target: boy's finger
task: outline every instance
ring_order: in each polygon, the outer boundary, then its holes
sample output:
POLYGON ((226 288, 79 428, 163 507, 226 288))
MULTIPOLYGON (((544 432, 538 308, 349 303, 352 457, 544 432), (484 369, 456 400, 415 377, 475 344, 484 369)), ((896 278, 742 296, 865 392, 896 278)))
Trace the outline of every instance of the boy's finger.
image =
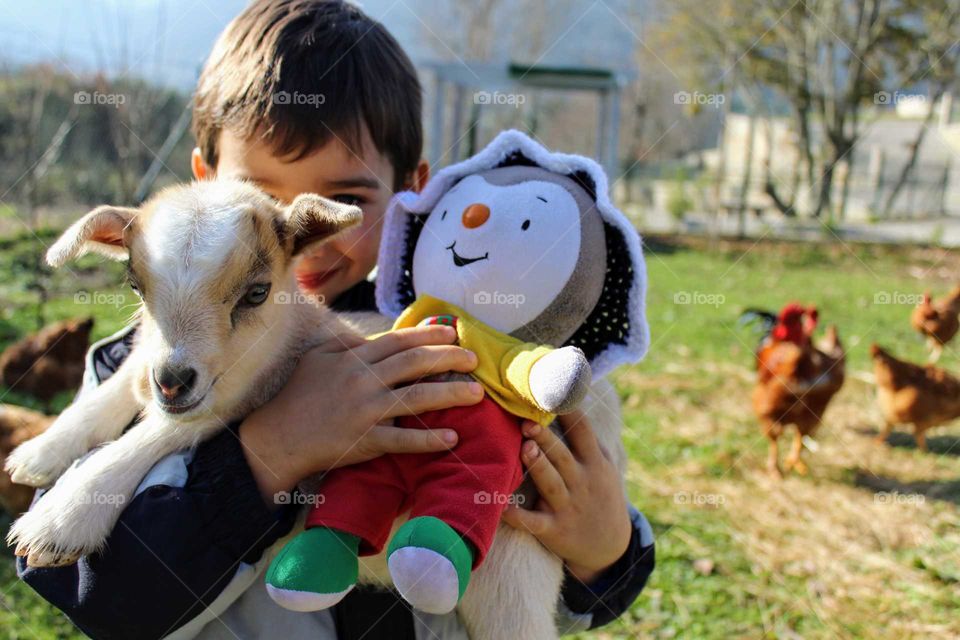
POLYGON ((313 348, 315 350, 327 353, 333 353, 345 351, 362 345, 367 342, 366 338, 353 334, 348 333, 346 334, 338 334, 313 348))
POLYGON ((451 371, 468 373, 477 367, 477 356, 472 352, 453 345, 427 345, 404 350, 389 357, 372 366, 375 375, 385 384, 392 387, 402 383, 413 382, 429 375, 451 371))
POLYGON ((570 413, 558 417, 558 421, 571 448, 577 457, 584 460, 593 459, 602 454, 598 440, 585 413, 578 409, 570 413))
POLYGON ((550 529, 553 516, 543 511, 532 511, 524 509, 514 505, 510 505, 503 511, 502 520, 516 529, 528 532, 535 536, 540 536, 546 534, 550 529))
POLYGON ((529 440, 523 443, 521 454, 522 459, 542 499, 555 511, 565 508, 570 500, 570 493, 563 478, 548 457, 544 455, 536 441, 529 440))
POLYGON ((382 425, 378 425, 372 428, 368 435, 373 449, 382 453, 426 453, 446 450, 456 445, 458 437, 456 431, 449 429, 408 429, 382 425))
POLYGON ((419 414, 428 411, 475 405, 483 399, 483 388, 478 382, 423 382, 393 390, 388 388, 382 396, 382 418, 388 418, 419 414))
POLYGON ((458 337, 454 328, 444 325, 433 325, 429 326, 400 329, 386 334, 357 347, 353 352, 369 363, 375 363, 402 351, 425 345, 446 345, 453 344, 458 337))
POLYGON ((579 464, 570 451, 565 442, 550 429, 531 421, 525 421, 521 428, 524 436, 536 442, 567 483, 572 483, 576 481, 579 471, 579 464))

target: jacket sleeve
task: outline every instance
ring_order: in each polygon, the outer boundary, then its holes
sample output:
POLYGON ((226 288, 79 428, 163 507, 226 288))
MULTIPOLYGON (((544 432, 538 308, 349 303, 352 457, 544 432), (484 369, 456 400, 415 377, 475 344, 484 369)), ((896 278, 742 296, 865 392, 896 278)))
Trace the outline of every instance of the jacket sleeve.
POLYGON ((562 599, 558 613, 558 627, 562 633, 571 633, 604 626, 618 617, 628 609, 642 591, 655 567, 655 549, 652 529, 644 516, 631 505, 630 509, 633 531, 629 545, 623 556, 591 584, 587 585, 566 574, 562 590, 562 599))
MULTIPOLYGON (((196 450, 174 454, 158 462, 144 480, 128 506, 124 509, 103 553, 84 557, 74 565, 52 568, 28 568, 22 558, 18 560, 18 575, 45 599, 65 613, 84 633, 95 639, 161 638, 186 624, 209 606, 244 566, 255 563, 268 547, 292 528, 296 509, 286 508, 274 513, 264 504, 235 432, 230 428, 200 445, 196 450)), ((102 375, 88 376, 85 385, 105 379, 102 375)), ((102 357, 96 364, 102 368, 102 357)))

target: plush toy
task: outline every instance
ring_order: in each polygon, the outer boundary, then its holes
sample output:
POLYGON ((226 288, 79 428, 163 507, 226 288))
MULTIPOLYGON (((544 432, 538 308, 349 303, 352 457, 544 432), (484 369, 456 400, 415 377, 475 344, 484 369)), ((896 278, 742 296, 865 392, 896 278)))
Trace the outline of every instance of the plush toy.
POLYGON ((388 456, 326 473, 304 531, 293 538, 275 558, 266 577, 268 592, 283 607, 306 612, 332 606, 352 589, 358 578, 358 556, 380 553, 401 513, 409 516, 388 542, 387 563, 395 588, 413 607, 429 613, 447 613, 456 606, 490 547, 503 509, 522 481, 520 424, 528 418, 547 426, 557 414, 573 410, 586 393, 592 374, 604 374, 619 363, 640 360, 649 341, 643 310, 645 275, 638 235, 606 197, 606 178, 599 166, 584 157, 553 154, 517 131, 502 132, 481 154, 438 173, 421 195, 400 194, 388 210, 380 253, 377 292, 379 310, 396 319, 394 329, 432 322, 455 326, 460 345, 477 353, 479 364, 471 376, 482 384, 486 395, 478 405, 431 412, 397 421, 406 428, 452 427, 460 434, 458 444, 451 452, 388 456))

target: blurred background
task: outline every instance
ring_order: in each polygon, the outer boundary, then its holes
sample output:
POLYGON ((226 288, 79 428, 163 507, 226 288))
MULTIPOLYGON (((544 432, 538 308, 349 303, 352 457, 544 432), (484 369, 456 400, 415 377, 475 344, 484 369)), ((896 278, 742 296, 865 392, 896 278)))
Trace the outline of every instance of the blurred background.
MULTIPOLYGON (((935 389, 950 405, 923 452, 906 430, 875 443, 884 419, 868 347, 876 341, 906 360, 923 364, 930 350, 910 318, 928 290, 939 313, 956 319, 960 301, 946 296, 960 275, 960 115, 960 0, 365 0, 364 9, 387 26, 416 63, 425 91, 425 155, 435 169, 473 154, 503 128, 523 128, 553 148, 593 156, 607 168, 615 200, 644 234, 651 281, 649 308, 654 344, 647 362, 613 374, 625 407, 629 497, 648 515, 658 535, 658 569, 643 595, 623 619, 588 637, 795 638, 960 637, 960 528, 960 431, 948 421, 960 412, 960 393, 935 389), (823 425, 802 440, 808 469, 773 480, 765 470, 767 446, 752 408, 758 334, 737 320, 748 307, 776 310, 792 299, 817 306, 823 324, 836 324, 846 352, 846 382, 827 410, 823 425)), ((40 0, 30 3, 0 0, 0 348, 0 402, 37 411, 27 417, 0 408, 0 455, 47 423, 72 397, 87 342, 109 335, 128 322, 136 300, 120 283, 120 269, 90 257, 60 274, 42 264, 42 254, 63 227, 96 203, 136 204, 165 184, 190 179, 190 93, 217 34, 247 3, 243 0, 40 0), (61 375, 34 381, 28 373, 41 356, 61 375)), ((17 582, 7 561, 0 571, 0 638, 61 638, 76 634, 65 619, 17 582)), ((30 497, 0 477, 0 504, 14 514, 30 497)), ((960 371, 960 360, 946 339, 938 368, 960 371)))

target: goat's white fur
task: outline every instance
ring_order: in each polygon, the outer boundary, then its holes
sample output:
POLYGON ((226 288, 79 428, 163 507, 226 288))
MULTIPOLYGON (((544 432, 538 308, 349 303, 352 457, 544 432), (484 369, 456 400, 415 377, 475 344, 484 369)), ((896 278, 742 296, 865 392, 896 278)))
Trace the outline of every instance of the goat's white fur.
MULTIPOLYGON (((365 334, 389 327, 389 320, 375 314, 350 314, 349 326, 327 309, 304 302, 300 296, 291 297, 302 302, 285 308, 280 321, 261 337, 267 344, 256 352, 266 355, 239 363, 232 390, 224 395, 236 400, 220 417, 206 412, 186 419, 161 411, 145 392, 145 377, 149 375, 149 354, 140 342, 111 379, 81 395, 45 433, 15 449, 5 464, 16 482, 44 487, 59 479, 35 505, 15 523, 8 537, 35 567, 73 563, 79 556, 99 551, 138 484, 155 463, 168 454, 192 447, 223 429, 226 421, 241 417, 273 396, 283 386, 300 356, 310 348, 337 335, 350 333, 352 324, 365 334), (123 429, 142 411, 142 421, 124 434, 123 429), (73 464, 98 445, 103 445, 79 463, 73 464)), ((458 611, 471 637, 480 640, 520 637, 535 640, 557 637, 554 615, 563 574, 561 560, 546 550, 532 535, 502 525, 483 565, 475 571, 458 611)), ((625 458, 620 440, 619 402, 608 384, 599 380, 583 404, 602 445, 622 473, 625 458)), ((57 265, 90 250, 117 258, 126 254, 114 245, 97 245, 81 220, 50 250, 49 261, 57 265)), ((215 268, 231 251, 220 243, 244 242, 244 232, 231 226, 231 234, 220 234, 216 243, 194 243, 205 255, 192 263, 197 270, 189 278, 194 287, 202 287, 204 279, 220 277, 215 268)), ((183 249, 184 237, 171 221, 188 222, 167 209, 162 223, 144 225, 147 252, 169 253, 183 249)), ((235 201, 250 197, 251 187, 223 180, 216 191, 196 185, 179 189, 197 197, 223 197, 235 206, 228 215, 241 215, 235 201)), ((384 554, 361 560, 361 582, 391 584, 384 554)), ((137 211, 100 209, 87 215, 112 224, 137 211)), ((160 194, 156 208, 172 207, 160 194)), ((291 277, 283 286, 296 287, 291 277)), ((169 264, 180 263, 172 255, 169 264)))

